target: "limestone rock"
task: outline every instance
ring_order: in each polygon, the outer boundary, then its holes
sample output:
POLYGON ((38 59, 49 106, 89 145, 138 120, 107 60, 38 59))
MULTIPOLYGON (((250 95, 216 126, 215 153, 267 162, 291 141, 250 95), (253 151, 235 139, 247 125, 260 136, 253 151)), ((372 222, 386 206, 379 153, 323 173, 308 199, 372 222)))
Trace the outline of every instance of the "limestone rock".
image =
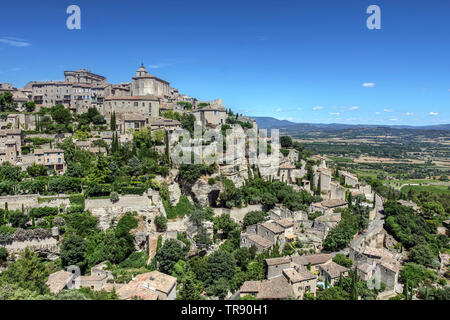
POLYGON ((202 206, 214 206, 219 195, 222 190, 222 187, 220 183, 216 182, 212 185, 209 185, 209 183, 203 179, 198 179, 194 184, 191 189, 192 194, 194 201, 198 202, 202 206))

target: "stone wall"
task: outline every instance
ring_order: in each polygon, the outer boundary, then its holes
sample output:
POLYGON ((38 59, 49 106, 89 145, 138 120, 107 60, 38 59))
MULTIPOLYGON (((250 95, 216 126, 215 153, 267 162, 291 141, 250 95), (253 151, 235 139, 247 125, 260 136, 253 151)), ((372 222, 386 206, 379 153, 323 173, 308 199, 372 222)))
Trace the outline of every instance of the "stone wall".
POLYGON ((158 208, 153 203, 148 194, 143 194, 142 196, 136 195, 128 195, 120 196, 118 201, 114 203, 109 199, 86 199, 85 204, 85 209, 90 211, 93 215, 99 219, 98 227, 102 229, 106 229, 110 227, 113 220, 122 214, 131 211, 136 211, 140 216, 144 216, 153 221, 155 217, 159 212, 158 208))
POLYGON ((214 215, 216 215, 229 214, 232 219, 241 224, 245 216, 248 212, 255 211, 262 211, 264 206, 260 205, 249 205, 249 206, 242 208, 235 208, 231 209, 225 208, 214 208, 214 215))
POLYGON ((28 210, 34 207, 38 207, 39 206, 38 201, 38 195, 12 195, 8 196, 1 196, 0 199, 0 208, 4 209, 5 208, 5 204, 7 201, 8 205, 8 209, 11 210, 21 210, 22 208, 22 203, 23 205, 25 210, 28 210))

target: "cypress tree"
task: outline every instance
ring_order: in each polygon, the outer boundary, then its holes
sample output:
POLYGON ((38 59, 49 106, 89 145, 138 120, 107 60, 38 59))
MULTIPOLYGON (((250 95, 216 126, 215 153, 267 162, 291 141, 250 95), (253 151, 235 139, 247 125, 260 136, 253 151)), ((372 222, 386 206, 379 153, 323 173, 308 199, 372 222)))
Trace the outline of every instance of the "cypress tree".
POLYGON ((355 266, 352 278, 351 293, 351 299, 354 300, 358 300, 357 280, 357 270, 356 266, 355 266))
POLYGON ((404 300, 408 300, 408 290, 409 284, 408 280, 407 280, 404 286, 403 290, 404 300))
POLYGON ((318 185, 316 189, 316 195, 321 195, 321 175, 319 176, 318 185))
POLYGON ((110 125, 111 131, 115 131, 116 129, 116 117, 115 110, 111 116, 110 125))
POLYGON ((348 205, 349 209, 351 209, 353 204, 352 203, 352 193, 353 192, 349 191, 348 200, 348 205))

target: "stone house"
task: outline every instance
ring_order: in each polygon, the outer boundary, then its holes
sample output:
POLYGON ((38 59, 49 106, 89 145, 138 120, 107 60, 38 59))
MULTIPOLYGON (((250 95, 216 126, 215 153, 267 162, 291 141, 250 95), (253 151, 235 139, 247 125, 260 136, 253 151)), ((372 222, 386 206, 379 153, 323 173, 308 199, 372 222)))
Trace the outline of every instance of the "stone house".
POLYGON ((92 275, 85 276, 81 276, 75 279, 75 288, 78 289, 88 287, 92 290, 94 291, 98 291, 103 289, 107 282, 108 276, 105 274, 90 274, 92 275))
POLYGON ((319 272, 319 276, 323 281, 327 280, 330 285, 334 285, 336 281, 338 281, 341 275, 343 276, 347 276, 348 274, 349 269, 338 264, 332 261, 330 261, 324 264, 320 264, 318 267, 319 272))
POLYGON ((267 280, 257 281, 246 281, 240 289, 239 294, 241 297, 249 294, 253 295, 259 299, 271 299, 269 300, 292 298, 302 300, 306 291, 316 295, 316 288, 317 276, 308 271, 305 267, 294 262, 291 257, 280 257, 280 258, 265 259, 267 267, 267 280))
POLYGON ((313 180, 315 188, 317 188, 319 184, 320 179, 320 183, 321 191, 329 191, 330 189, 330 184, 332 180, 332 177, 331 170, 326 168, 319 168, 314 174, 314 178, 313 180))
POLYGON ((176 296, 176 288, 177 280, 175 277, 156 271, 151 271, 137 276, 127 284, 118 289, 117 292, 121 300, 130 300, 136 297, 145 300, 175 300, 176 296))
POLYGON ((362 278, 368 282, 368 286, 372 287, 381 283, 385 283, 387 290, 393 290, 397 287, 399 273, 401 262, 401 256, 390 252, 386 249, 380 249, 365 247, 361 250, 355 250, 354 248, 350 247, 349 255, 354 261, 362 278))
POLYGON ((155 130, 164 130, 171 131, 182 128, 181 127, 181 123, 179 121, 170 119, 164 119, 160 118, 162 119, 156 119, 151 121, 150 123, 150 127, 152 131, 155 130))
POLYGON ((280 181, 284 182, 288 184, 292 184, 296 183, 295 179, 293 175, 293 171, 297 169, 296 168, 295 165, 294 165, 289 162, 285 162, 279 166, 278 174, 280 181))
POLYGON ((227 116, 225 108, 221 105, 217 104, 218 105, 212 105, 197 109, 193 111, 195 117, 197 122, 202 125, 203 128, 210 127, 216 128, 219 125, 225 124, 227 116))
POLYGON ((128 132, 130 130, 135 130, 137 131, 144 127, 145 127, 149 124, 148 118, 140 114, 136 114, 126 113, 128 114, 123 114, 121 117, 121 121, 119 121, 119 131, 123 132, 124 133, 128 132))
POLYGON ((340 176, 344 178, 344 182, 345 184, 354 188, 358 188, 359 186, 359 182, 357 176, 354 175, 346 171, 340 170, 338 173, 340 176))
POLYGON ((53 170, 60 174, 65 174, 66 166, 64 158, 64 151, 60 149, 36 149, 34 153, 34 163, 39 164, 45 165, 49 169, 53 170))
POLYGON ((290 285, 287 279, 283 276, 280 276, 273 279, 268 280, 256 281, 248 281, 244 282, 239 291, 239 296, 243 297, 247 295, 252 295, 259 299, 264 300, 280 300, 290 298, 295 298, 295 296, 292 285, 290 285))
POLYGON ((294 294, 295 298, 302 300, 305 293, 312 293, 315 297, 316 293, 317 276, 313 274, 306 269, 294 263, 292 263, 290 268, 284 269, 283 272, 284 277, 288 280, 288 282, 292 287, 294 294))
POLYGON ((106 117, 108 122, 111 116, 115 112, 117 117, 123 114, 131 113, 134 114, 139 114, 153 118, 159 117, 160 109, 160 100, 158 97, 151 95, 147 95, 143 96, 127 96, 109 97, 105 97, 104 104, 99 110, 100 113, 106 117))
POLYGON ((315 203, 311 204, 310 209, 309 207, 310 212, 314 212, 319 211, 323 213, 324 214, 328 214, 334 212, 335 209, 342 208, 347 208, 349 203, 345 200, 337 199, 332 199, 334 200, 329 200, 323 201, 319 203, 315 203))
POLYGON ((49 288, 51 293, 56 294, 62 290, 65 289, 71 289, 75 288, 74 280, 75 276, 76 275, 71 272, 65 271, 64 270, 60 270, 49 275, 49 277, 46 283, 46 284, 49 288))
POLYGON ((258 253, 261 253, 269 249, 273 246, 273 243, 269 240, 262 237, 256 234, 244 233, 242 234, 241 235, 241 242, 240 246, 243 247, 251 248, 253 246, 257 247, 256 248, 258 253))

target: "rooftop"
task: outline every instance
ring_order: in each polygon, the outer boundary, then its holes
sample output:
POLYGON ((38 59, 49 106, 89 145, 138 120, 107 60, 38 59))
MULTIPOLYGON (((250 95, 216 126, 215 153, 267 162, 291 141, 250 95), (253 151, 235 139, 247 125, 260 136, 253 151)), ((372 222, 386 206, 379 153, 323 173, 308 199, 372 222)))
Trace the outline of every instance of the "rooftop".
POLYGON ((50 274, 47 282, 46 283, 52 293, 57 293, 63 289, 73 277, 73 274, 64 270, 61 270, 54 273, 50 274))
POLYGON ((294 219, 290 218, 283 218, 285 219, 276 220, 275 223, 277 223, 279 225, 284 228, 288 228, 293 226, 294 224, 294 219))
POLYGON ((331 260, 332 256, 329 254, 313 254, 311 255, 306 255, 302 256, 296 255, 298 256, 292 256, 292 261, 297 264, 300 265, 307 265, 311 262, 311 265, 316 265, 325 263, 331 260))
POLYGON ((285 269, 284 268, 283 273, 287 279, 293 283, 294 283, 315 279, 316 277, 315 275, 306 270, 301 267, 293 267, 291 268, 285 269))
POLYGON ((318 267, 332 277, 330 278, 335 278, 340 276, 342 273, 350 271, 349 270, 349 269, 338 264, 332 261, 328 262, 330 263, 322 264, 318 267))
POLYGON ((329 200, 321 202, 321 205, 328 208, 333 208, 343 206, 348 204, 349 203, 345 200, 335 199, 331 200, 329 200))
POLYGON ((283 264, 290 263, 291 259, 288 257, 281 257, 277 258, 273 258, 265 259, 266 264, 269 266, 271 266, 283 264))
POLYGON ((283 228, 279 225, 273 222, 265 222, 260 225, 274 233, 282 233, 284 232, 284 228, 283 228))
POLYGON ((248 239, 253 242, 257 244, 266 249, 267 248, 271 247, 273 244, 271 241, 264 238, 256 234, 251 234, 243 233, 242 235, 243 237, 247 236, 248 239))

